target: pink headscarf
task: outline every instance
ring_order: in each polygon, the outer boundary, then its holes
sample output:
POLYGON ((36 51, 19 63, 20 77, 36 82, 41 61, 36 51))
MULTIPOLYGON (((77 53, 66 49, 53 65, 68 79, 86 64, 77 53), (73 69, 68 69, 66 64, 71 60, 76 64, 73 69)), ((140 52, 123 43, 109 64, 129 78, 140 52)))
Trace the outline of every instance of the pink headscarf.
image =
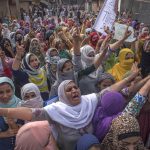
POLYGON ((57 148, 56 143, 52 134, 51 129, 49 125, 48 121, 38 121, 36 122, 31 122, 26 124, 22 127, 20 129, 16 137, 16 145, 15 150, 57 150, 57 148))

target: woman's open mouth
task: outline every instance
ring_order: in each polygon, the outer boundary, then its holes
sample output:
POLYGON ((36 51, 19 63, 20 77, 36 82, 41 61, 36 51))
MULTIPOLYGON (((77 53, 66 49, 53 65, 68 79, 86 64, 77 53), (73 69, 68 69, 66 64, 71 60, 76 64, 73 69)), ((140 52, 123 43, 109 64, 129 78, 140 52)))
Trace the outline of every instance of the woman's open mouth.
POLYGON ((79 94, 74 94, 72 97, 74 100, 79 99, 79 94))

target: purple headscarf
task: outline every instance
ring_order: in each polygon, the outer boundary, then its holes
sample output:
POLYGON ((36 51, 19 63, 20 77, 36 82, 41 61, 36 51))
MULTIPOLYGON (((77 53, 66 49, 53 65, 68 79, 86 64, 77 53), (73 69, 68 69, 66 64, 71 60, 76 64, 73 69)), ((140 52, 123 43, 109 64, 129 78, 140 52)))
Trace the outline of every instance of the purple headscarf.
POLYGON ((123 96, 120 93, 116 92, 109 92, 104 95, 103 96, 97 107, 94 115, 93 120, 94 133, 101 143, 103 139, 105 137, 109 130, 113 119, 117 117, 123 110, 125 106, 125 100, 123 96))

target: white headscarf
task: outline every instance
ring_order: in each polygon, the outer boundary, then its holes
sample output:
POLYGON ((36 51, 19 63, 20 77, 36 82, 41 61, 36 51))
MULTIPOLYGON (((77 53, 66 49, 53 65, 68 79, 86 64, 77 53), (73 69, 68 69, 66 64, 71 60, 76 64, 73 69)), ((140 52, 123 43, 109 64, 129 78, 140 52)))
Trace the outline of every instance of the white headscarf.
POLYGON ((10 40, 13 47, 13 49, 16 45, 15 40, 15 32, 11 32, 9 35, 9 40, 10 40))
POLYGON ((144 34, 145 32, 145 29, 148 29, 148 31, 146 31, 147 34, 149 34, 149 31, 148 27, 143 27, 141 33, 144 34))
POLYGON ((40 49, 40 45, 39 42, 40 44, 39 39, 35 38, 33 38, 30 43, 29 51, 32 53, 33 52, 32 48, 35 48, 33 47, 38 48, 40 49), (33 45, 34 40, 35 41, 38 43, 35 45, 33 45))
POLYGON ((94 57, 88 57, 88 54, 92 52, 94 52, 95 55, 95 52, 93 48, 89 45, 86 45, 82 47, 81 50, 81 58, 82 64, 84 68, 91 66, 94 62, 94 57))
POLYGON ((34 92, 36 96, 36 97, 29 100, 23 100, 19 103, 19 106, 23 107, 34 108, 39 108, 43 107, 43 100, 41 96, 40 92, 37 86, 33 83, 29 83, 25 85, 24 85, 21 90, 21 95, 22 99, 24 99, 24 98, 27 92, 28 93, 34 92))
POLYGON ((66 96, 65 91, 65 86, 67 86, 70 82, 74 82, 71 80, 66 80, 62 82, 58 88, 58 93, 59 101, 60 101, 65 104, 70 105, 70 103, 66 96))
POLYGON ((59 102, 54 103, 45 107, 44 108, 49 115, 52 120, 59 123, 60 124, 70 128, 76 129, 80 129, 85 127, 90 124, 94 114, 98 101, 96 95, 97 94, 93 94, 82 96, 81 97, 81 103, 75 106, 70 106, 69 100, 67 98, 65 94, 65 88, 70 82, 74 82, 71 80, 64 80, 59 86, 58 90, 59 102))
MULTIPOLYGON (((94 64, 95 59, 97 59, 97 58, 96 54, 95 57, 88 57, 88 54, 92 52, 94 52, 95 55, 95 51, 90 45, 86 45, 82 47, 81 50, 81 61, 84 69, 88 67, 89 67, 94 64)), ((93 72, 89 75, 88 76, 92 78, 97 78, 98 77, 99 69, 97 69, 97 70, 93 72)))

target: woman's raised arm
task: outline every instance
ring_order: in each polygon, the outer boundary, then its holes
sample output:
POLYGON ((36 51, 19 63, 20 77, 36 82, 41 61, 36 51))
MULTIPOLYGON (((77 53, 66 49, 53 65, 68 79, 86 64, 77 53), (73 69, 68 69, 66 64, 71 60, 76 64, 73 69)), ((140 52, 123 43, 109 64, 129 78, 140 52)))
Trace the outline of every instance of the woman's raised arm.
POLYGON ((118 91, 118 92, 122 90, 124 88, 128 86, 126 85, 132 82, 130 81, 133 81, 137 75, 138 75, 140 70, 139 69, 134 72, 130 74, 132 75, 130 75, 126 78, 112 85, 111 88, 113 91, 118 91))
POLYGON ((18 44, 16 48, 17 50, 17 51, 14 61, 12 65, 12 69, 15 70, 19 70, 20 68, 21 63, 23 55, 24 55, 24 50, 26 50, 22 47, 24 46, 19 46, 18 44))
POLYGON ((139 115, 140 111, 145 103, 146 103, 148 95, 150 91, 150 78, 147 82, 134 97, 128 104, 124 110, 124 112, 128 113, 136 117, 139 115))
POLYGON ((32 120, 32 109, 31 108, 21 107, 19 108, 0 108, 0 116, 3 116, 11 118, 20 119, 30 121, 32 120))

